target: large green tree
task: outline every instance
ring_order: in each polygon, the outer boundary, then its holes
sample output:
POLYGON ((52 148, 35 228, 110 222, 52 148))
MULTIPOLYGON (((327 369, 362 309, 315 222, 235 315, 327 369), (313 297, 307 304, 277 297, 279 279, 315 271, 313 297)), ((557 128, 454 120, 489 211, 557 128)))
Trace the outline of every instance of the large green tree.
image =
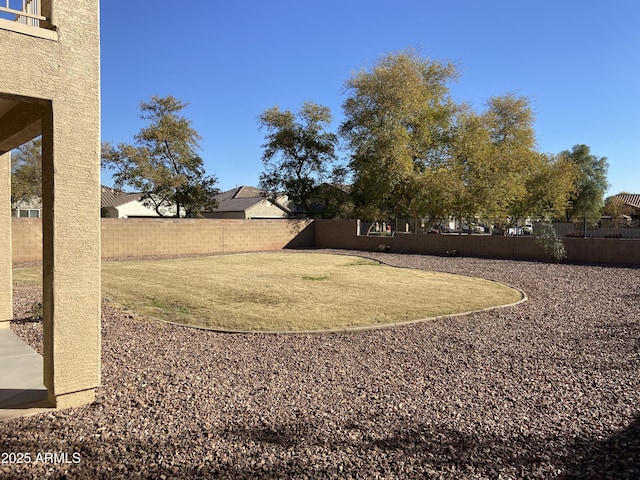
POLYGON ((539 154, 538 161, 533 164, 525 183, 525 192, 512 207, 512 214, 518 218, 528 217, 542 219, 548 219, 561 217, 570 205, 571 197, 574 193, 576 188, 577 168, 575 164, 562 157, 544 154, 539 154))
POLYGON ((39 199, 42 195, 42 170, 41 137, 37 138, 24 144, 12 151, 11 162, 11 204, 22 201, 27 201, 35 197, 39 199))
POLYGON ((348 96, 344 104, 345 120, 340 128, 351 150, 351 166, 355 180, 352 192, 360 215, 369 218, 396 216, 433 217, 454 216, 471 222, 477 217, 508 222, 516 218, 553 216, 567 207, 570 195, 575 191, 576 169, 565 159, 541 154, 537 149, 533 111, 528 97, 510 94, 490 98, 484 110, 477 113, 467 105, 452 102, 447 84, 458 76, 453 64, 424 59, 413 50, 385 56, 370 70, 360 70, 345 83, 348 96))
POLYGON ((348 96, 343 105, 345 119, 340 129, 351 151, 350 166, 355 177, 352 192, 359 213, 364 217, 377 218, 393 215, 418 215, 428 201, 422 196, 418 197, 425 184, 429 184, 430 176, 442 166, 450 146, 453 117, 456 107, 450 98, 447 83, 458 77, 454 64, 424 59, 414 49, 383 56, 373 68, 355 73, 345 84, 348 96))
POLYGON ((508 94, 491 98, 484 112, 476 113, 467 108, 461 109, 456 118, 456 125, 452 139, 451 155, 447 163, 447 168, 439 170, 440 185, 444 185, 449 192, 449 214, 469 220, 479 217, 507 222, 516 218, 550 216, 566 207, 569 195, 573 190, 573 170, 568 162, 539 153, 536 148, 534 118, 529 100, 525 97, 508 94))
POLYGON ((508 94, 491 98, 488 103, 488 109, 485 116, 489 132, 492 160, 492 172, 497 179, 492 192, 486 192, 494 197, 488 212, 491 216, 503 218, 525 217, 533 214, 532 207, 527 200, 532 179, 536 172, 543 170, 548 159, 537 151, 534 124, 534 116, 528 97, 508 94))
POLYGON ((329 130, 333 118, 328 107, 306 101, 297 112, 282 110, 276 106, 266 110, 259 116, 260 128, 266 132, 263 157, 262 157, 265 169, 260 176, 260 187, 272 195, 285 192, 290 200, 302 206, 306 214, 310 213, 311 207, 310 202, 314 189, 330 175, 336 159, 337 136, 329 130))
POLYGON ((577 169, 575 193, 572 195, 570 207, 566 211, 566 219, 593 218, 599 218, 601 209, 604 203, 604 195, 609 186, 607 176, 609 166, 606 157, 601 157, 591 154, 590 149, 587 145, 581 144, 574 146, 571 151, 564 151, 559 154, 560 158, 565 159, 573 163, 577 169))
POLYGON ((219 192, 215 187, 217 180, 215 176, 206 175, 202 158, 198 154, 200 137, 192 125, 191 121, 180 114, 188 103, 170 96, 164 97, 153 96, 151 100, 140 104, 141 118, 149 123, 135 135, 133 144, 120 143, 115 147, 109 143, 103 144, 102 155, 103 166, 114 171, 113 177, 116 188, 128 187, 143 194, 143 202, 154 209, 161 216, 171 215, 192 217, 217 206, 214 197, 219 192))

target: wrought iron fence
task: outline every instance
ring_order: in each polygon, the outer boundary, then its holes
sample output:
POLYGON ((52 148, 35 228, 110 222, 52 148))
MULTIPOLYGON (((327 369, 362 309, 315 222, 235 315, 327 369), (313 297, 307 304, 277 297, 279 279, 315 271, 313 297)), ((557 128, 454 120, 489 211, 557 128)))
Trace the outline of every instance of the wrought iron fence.
POLYGON ((514 235, 531 235, 531 225, 526 225, 519 221, 515 221, 509 224, 487 221, 477 221, 469 222, 455 219, 435 218, 428 219, 404 218, 396 218, 387 220, 375 221, 360 221, 359 235, 368 236, 393 236, 399 234, 458 234, 489 235, 493 234, 514 235))
POLYGON ((40 22, 47 19, 41 15, 41 7, 40 0, 0 0, 0 19, 10 20, 15 21, 21 24, 37 27, 40 27, 40 22))
MULTIPOLYGON (((371 236, 390 237, 399 234, 434 234, 457 235, 497 235, 525 237, 535 235, 541 223, 539 220, 523 219, 498 220, 494 219, 475 219, 471 221, 455 219, 431 219, 398 218, 378 221, 360 221, 358 234, 364 236, 371 236)), ((603 217, 595 219, 582 218, 578 219, 564 220, 558 219, 551 222, 560 237, 589 238, 640 238, 640 218, 628 217, 615 218, 603 217)))
POLYGON ((387 236, 385 237, 393 236, 397 232, 397 228, 394 228, 394 224, 393 221, 360 221, 358 225, 358 235, 365 236, 387 236))
POLYGON ((555 220, 553 224, 556 231, 561 237, 588 238, 640 238, 640 218, 624 217, 618 218, 604 217, 595 219, 584 218, 580 219, 572 219, 571 221, 561 220, 555 220))

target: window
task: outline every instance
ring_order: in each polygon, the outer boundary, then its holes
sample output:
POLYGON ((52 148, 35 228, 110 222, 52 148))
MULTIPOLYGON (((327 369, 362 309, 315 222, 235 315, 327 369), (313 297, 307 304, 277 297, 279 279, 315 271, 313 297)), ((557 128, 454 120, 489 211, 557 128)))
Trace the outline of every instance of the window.
POLYGON ((39 218, 40 216, 40 210, 36 209, 21 209, 19 210, 19 214, 18 216, 22 218, 39 218))

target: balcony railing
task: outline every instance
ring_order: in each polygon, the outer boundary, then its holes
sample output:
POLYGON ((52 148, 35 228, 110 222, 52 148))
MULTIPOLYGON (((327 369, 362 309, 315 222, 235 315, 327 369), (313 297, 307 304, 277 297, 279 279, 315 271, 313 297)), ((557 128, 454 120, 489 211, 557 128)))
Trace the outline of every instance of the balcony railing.
POLYGON ((35 27, 40 27, 40 21, 46 21, 46 17, 41 15, 41 7, 40 0, 0 0, 0 19, 13 20, 18 23, 35 27))

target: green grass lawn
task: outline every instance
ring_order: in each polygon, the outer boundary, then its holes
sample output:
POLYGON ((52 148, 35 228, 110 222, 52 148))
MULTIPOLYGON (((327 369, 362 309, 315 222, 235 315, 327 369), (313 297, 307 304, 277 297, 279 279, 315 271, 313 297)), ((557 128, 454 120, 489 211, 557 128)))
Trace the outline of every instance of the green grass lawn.
MULTIPOLYGON (((391 267, 362 257, 308 253, 260 253, 166 260, 113 262, 102 262, 102 294, 120 304, 146 315, 174 322, 213 328, 260 331, 304 331, 387 324, 470 311, 517 302, 523 297, 519 291, 497 282, 457 275, 391 267)), ((14 281, 37 282, 41 277, 40 268, 14 269, 14 281)))

